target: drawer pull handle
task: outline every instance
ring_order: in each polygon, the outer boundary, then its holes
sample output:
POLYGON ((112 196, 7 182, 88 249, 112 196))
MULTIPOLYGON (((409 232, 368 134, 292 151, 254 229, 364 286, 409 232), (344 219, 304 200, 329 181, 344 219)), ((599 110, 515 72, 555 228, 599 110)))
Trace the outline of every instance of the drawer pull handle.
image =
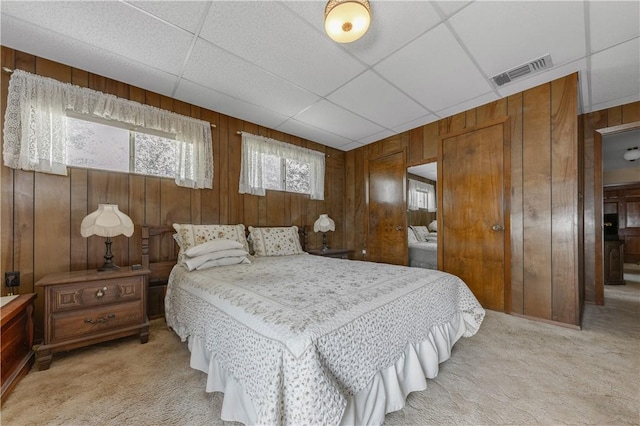
POLYGON ((103 287, 102 289, 98 289, 98 291, 96 293, 96 298, 100 299, 101 298, 103 297, 107 289, 107 287, 103 287))
POLYGON ((109 314, 105 317, 101 317, 94 320, 92 318, 88 318, 84 320, 84 323, 96 324, 103 323, 107 321, 116 317, 117 316, 113 313, 112 313, 110 314, 109 314))

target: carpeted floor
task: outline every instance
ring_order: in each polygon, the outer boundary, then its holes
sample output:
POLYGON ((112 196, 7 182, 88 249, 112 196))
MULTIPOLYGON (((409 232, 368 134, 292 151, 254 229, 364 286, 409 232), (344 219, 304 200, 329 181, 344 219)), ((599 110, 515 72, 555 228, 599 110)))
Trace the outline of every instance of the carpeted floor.
MULTIPOLYGON (((386 425, 444 425, 582 424, 615 425, 640 424, 640 268, 630 264, 624 273, 628 285, 605 287, 605 306, 586 305, 582 331, 574 330, 490 311, 477 336, 457 342, 451 359, 442 364, 438 377, 428 382, 427 390, 409 395, 405 409, 386 416, 386 425)), ((188 350, 165 325, 163 320, 154 320, 148 344, 142 345, 133 337, 57 355, 48 371, 31 371, 19 384, 2 407, 0 418, 2 425, 219 425, 227 423, 218 419, 223 395, 204 393, 205 375, 190 368, 188 350)))

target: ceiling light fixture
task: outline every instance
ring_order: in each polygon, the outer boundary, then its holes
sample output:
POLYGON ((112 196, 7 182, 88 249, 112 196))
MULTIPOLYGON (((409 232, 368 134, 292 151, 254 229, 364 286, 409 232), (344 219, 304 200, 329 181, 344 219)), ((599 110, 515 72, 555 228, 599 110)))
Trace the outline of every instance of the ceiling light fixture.
POLYGON ((626 152, 624 154, 624 159, 628 161, 635 161, 639 159, 640 159, 640 150, 637 146, 632 148, 628 148, 626 152))
POLYGON ((369 28, 371 16, 370 5, 368 0, 330 0, 327 4, 325 10, 325 29, 330 38, 339 43, 349 43, 357 40, 363 36, 369 28))

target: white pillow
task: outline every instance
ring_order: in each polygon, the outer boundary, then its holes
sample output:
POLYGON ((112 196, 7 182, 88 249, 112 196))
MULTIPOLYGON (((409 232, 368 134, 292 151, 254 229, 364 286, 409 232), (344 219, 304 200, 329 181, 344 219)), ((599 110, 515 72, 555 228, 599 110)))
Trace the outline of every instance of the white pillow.
POLYGON ((251 239, 255 256, 276 256, 302 254, 306 253, 302 249, 297 226, 285 227, 268 227, 256 228, 249 226, 250 233, 249 238, 251 239))
POLYGON ((426 226, 420 225, 422 226, 411 226, 419 242, 426 242, 429 234, 429 232, 426 226))
POLYGON ((437 220, 433 220, 428 226, 428 229, 433 232, 437 232, 437 220))
POLYGON ((217 239, 226 239, 238 241, 243 244, 245 250, 249 253, 249 247, 245 235, 245 228, 243 224, 231 225, 199 225, 174 223, 173 227, 176 231, 174 238, 178 243, 180 247, 180 251, 178 257, 178 264, 184 265, 185 255, 185 251, 194 246, 217 239))
POLYGON ((209 253, 223 250, 238 249, 242 249, 244 248, 243 244, 237 241, 226 239, 216 239, 191 247, 184 252, 187 257, 196 257, 205 254, 209 253))
POLYGON ((190 271, 197 269, 206 262, 230 257, 245 257, 249 254, 245 250, 241 249, 231 249, 227 250, 221 250, 213 252, 206 253, 195 257, 185 257, 184 265, 187 270, 190 271))
POLYGON ((418 241, 418 240, 414 232, 411 227, 409 227, 407 228, 408 232, 408 243, 417 243, 418 241))
POLYGON ((210 261, 206 262, 198 267, 197 270, 202 270, 214 267, 225 266, 240 264, 249 264, 251 263, 245 255, 240 257, 228 257, 210 261))

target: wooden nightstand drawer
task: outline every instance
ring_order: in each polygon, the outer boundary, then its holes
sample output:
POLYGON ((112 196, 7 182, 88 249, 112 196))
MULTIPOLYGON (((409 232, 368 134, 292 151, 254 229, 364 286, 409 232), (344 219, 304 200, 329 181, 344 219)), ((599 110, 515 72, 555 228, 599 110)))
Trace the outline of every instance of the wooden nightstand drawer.
POLYGON ((143 322, 143 317, 142 300, 110 305, 93 309, 52 314, 49 322, 50 332, 50 343, 56 343, 62 341, 94 334, 95 333, 141 323, 143 322))
POLYGON ((53 303, 51 307, 52 313, 66 310, 103 305, 116 302, 128 300, 138 300, 143 298, 144 282, 143 277, 132 277, 130 278, 124 278, 108 280, 103 280, 87 283, 83 283, 52 287, 49 288, 51 300, 53 303))
POLYGON ((61 272, 47 275, 36 283, 36 287, 43 288, 45 297, 44 305, 44 343, 34 347, 37 362, 40 370, 49 368, 53 353, 64 351, 135 334, 139 335, 141 343, 147 343, 149 334, 149 322, 147 316, 147 291, 150 269, 124 267, 117 270, 100 272, 96 270, 61 272))

